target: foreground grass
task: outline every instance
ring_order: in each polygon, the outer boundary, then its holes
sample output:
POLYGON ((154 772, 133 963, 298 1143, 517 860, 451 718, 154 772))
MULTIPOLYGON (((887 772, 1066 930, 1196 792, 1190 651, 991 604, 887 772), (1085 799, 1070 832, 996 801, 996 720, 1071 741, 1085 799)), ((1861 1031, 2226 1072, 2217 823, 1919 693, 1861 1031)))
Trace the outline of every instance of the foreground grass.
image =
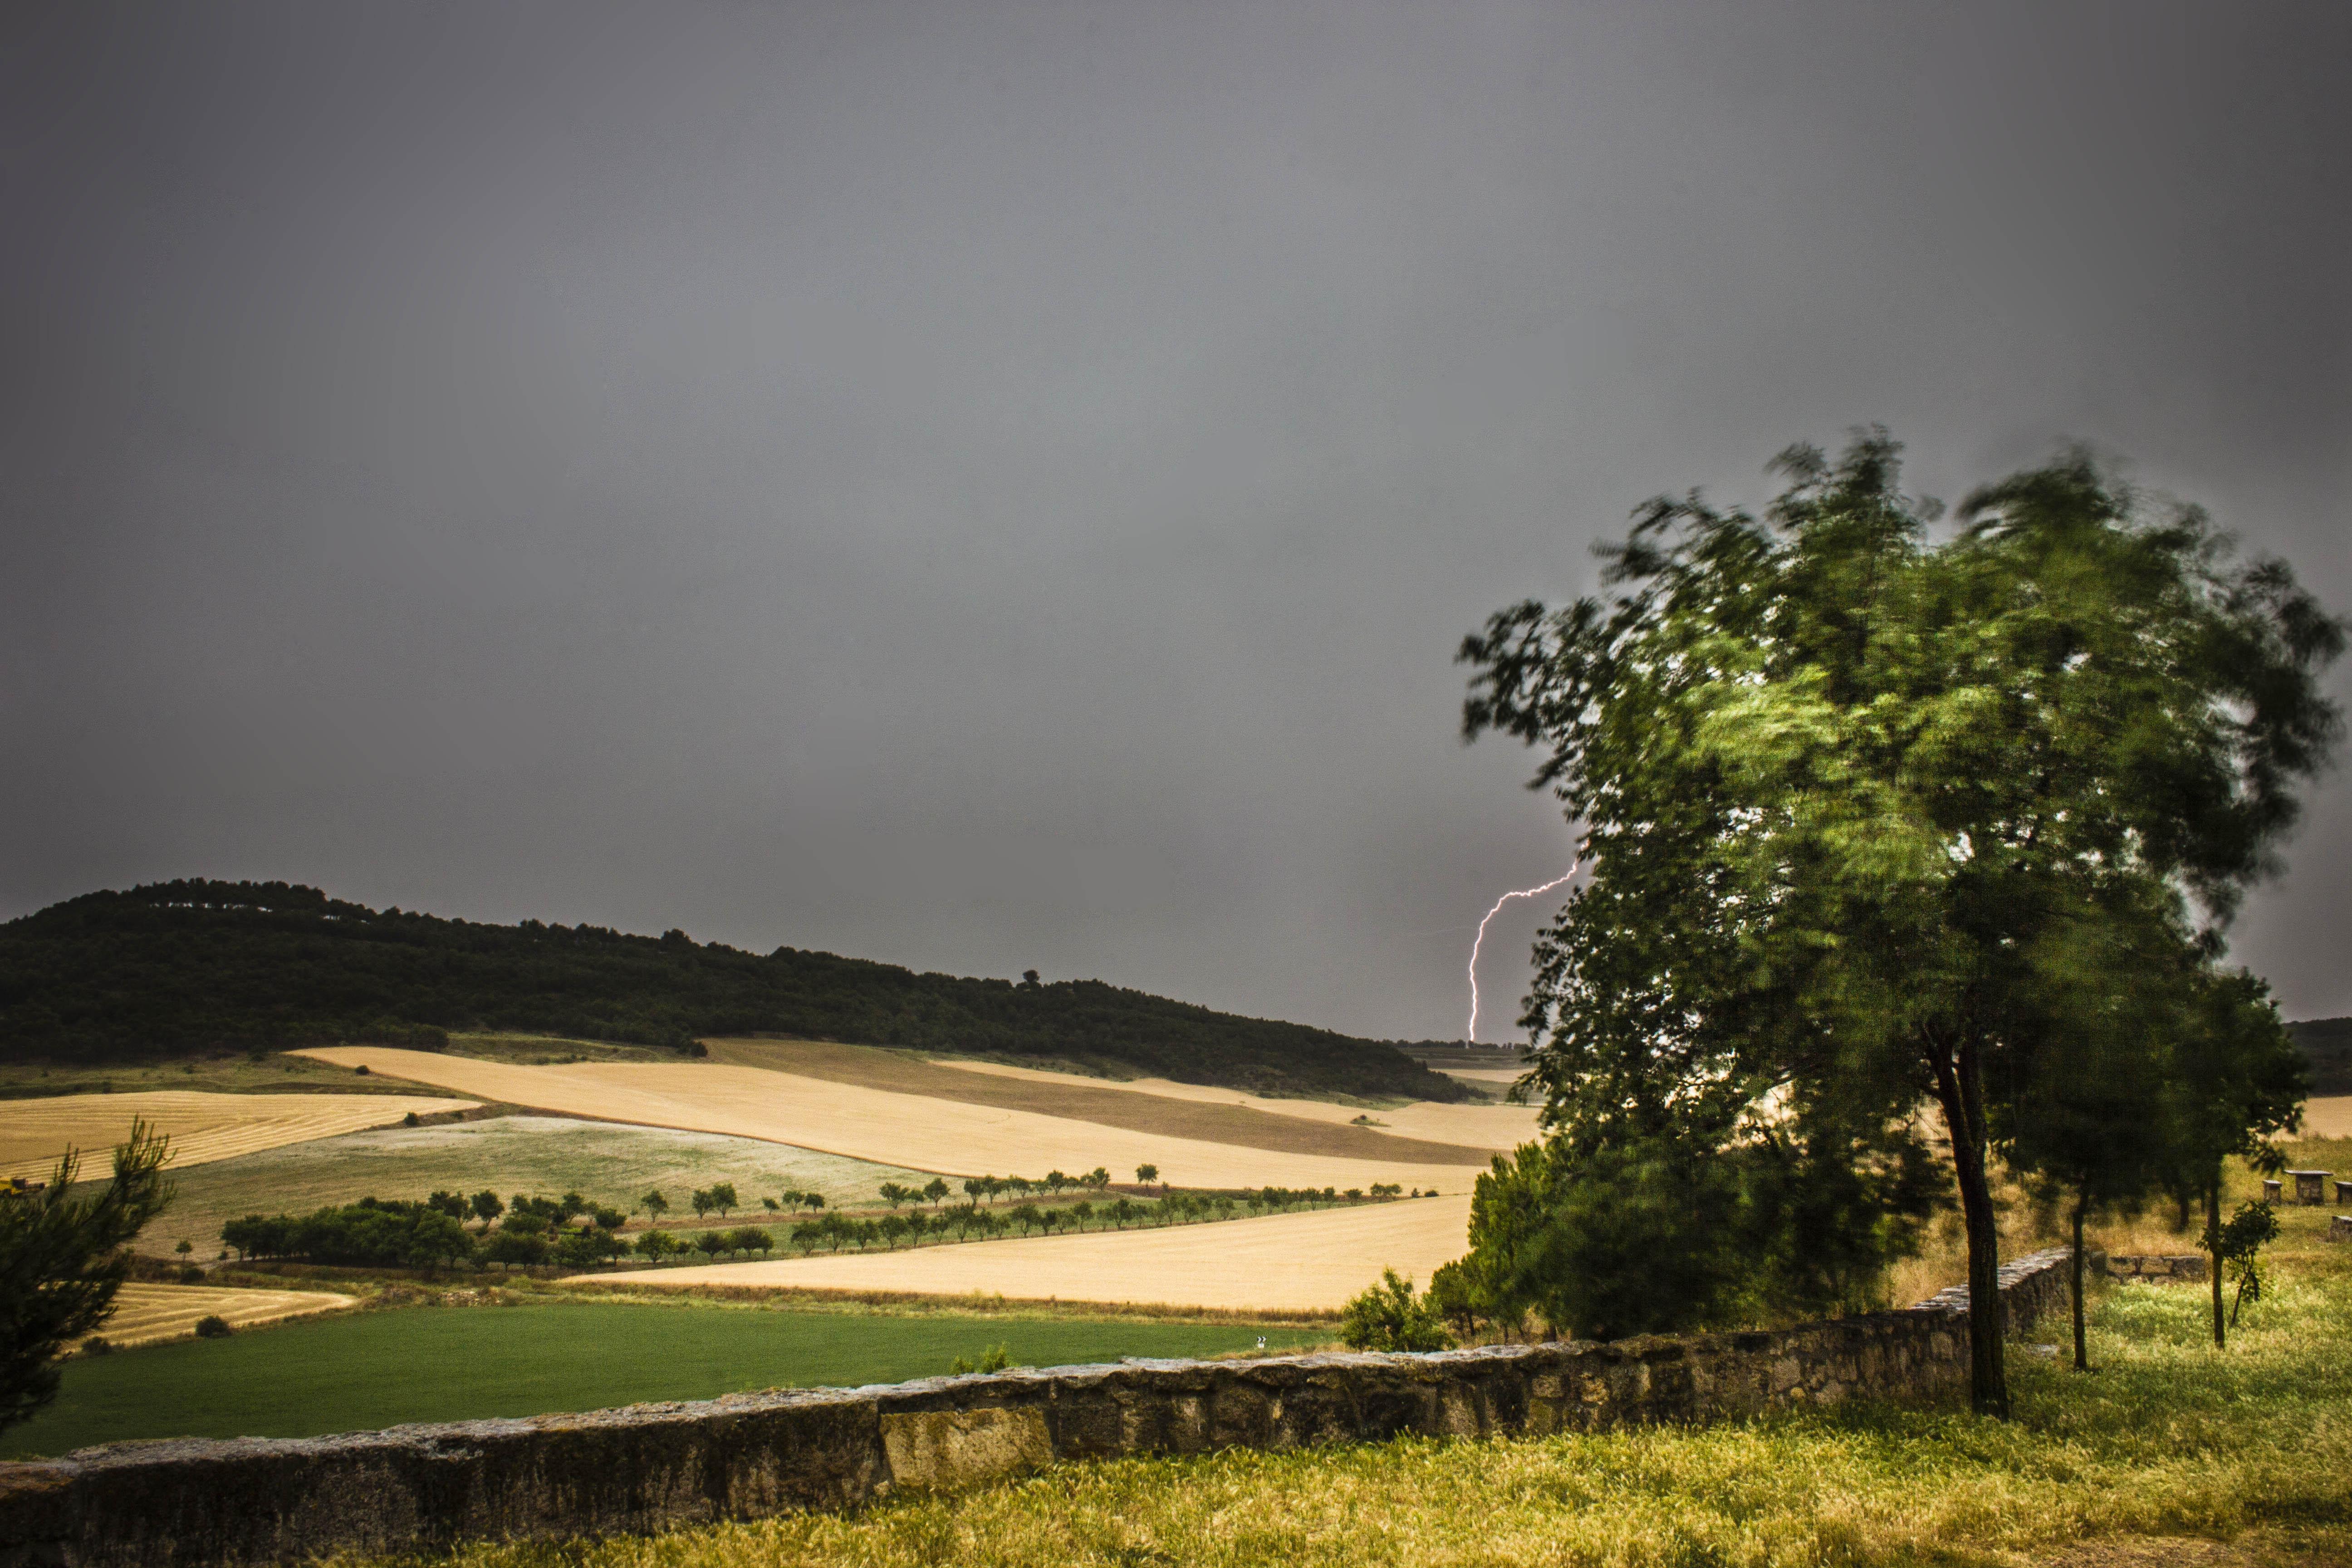
MULTIPOLYGON (((2074 1542, 2184 1536, 2233 1543, 2240 1562, 2300 1565, 2352 1562, 2352 1248, 2322 1244, 2326 1211, 2287 1210, 2277 1285, 2222 1354, 2210 1348, 2201 1291, 2128 1286, 2111 1292, 2096 1309, 2090 1377, 2026 1355, 2012 1368, 2019 1417, 2011 1423, 1879 1406, 1706 1429, 1656 1429, 1551 1439, 1445 1443, 1423 1439, 1277 1455, 1234 1451, 1202 1458, 1066 1466, 1014 1484, 961 1493, 896 1497, 852 1519, 803 1517, 597 1543, 478 1547, 458 1555, 464 1568, 788 1568, 817 1564, 1172 1564, 1591 1565, 1595 1568, 1853 1568, 2127 1560, 2062 1555, 2074 1542)), ((2215 1561, 2166 1552, 2147 1562, 2215 1561)))
POLYGON ((1003 1343, 1016 1364, 1055 1365, 1141 1356, 1207 1356, 1253 1350, 1261 1332, 1275 1349, 1321 1342, 1328 1331, 1229 1323, 776 1310, 599 1302, 373 1311, 255 1331, 220 1341, 183 1341, 68 1362, 58 1405, 0 1439, 0 1458, 53 1455, 98 1443, 164 1436, 300 1436, 415 1422, 537 1415, 783 1386, 854 1385, 945 1373, 953 1361, 1003 1343))

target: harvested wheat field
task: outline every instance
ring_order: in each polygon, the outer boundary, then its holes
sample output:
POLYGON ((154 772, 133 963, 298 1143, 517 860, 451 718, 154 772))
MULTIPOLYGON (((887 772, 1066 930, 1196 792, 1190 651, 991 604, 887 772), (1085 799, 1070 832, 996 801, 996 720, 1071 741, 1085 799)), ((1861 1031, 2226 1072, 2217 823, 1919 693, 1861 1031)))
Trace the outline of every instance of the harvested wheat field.
POLYGON ((120 1289, 113 1315, 100 1331, 112 1346, 126 1346, 191 1336, 199 1319, 215 1315, 239 1329, 355 1306, 353 1297, 327 1292, 227 1289, 196 1286, 127 1283, 120 1289))
POLYGON ((1375 1182, 1466 1193, 1486 1153, 1465 1150, 1461 1163, 1349 1159, 1199 1141, 1030 1112, 878 1089, 722 1062, 665 1064, 609 1062, 525 1068, 426 1052, 357 1046, 319 1048, 305 1056, 490 1100, 567 1114, 751 1137, 945 1175, 1043 1173, 1053 1166, 1077 1173, 1101 1165, 1123 1179, 1139 1163, 1156 1164, 1162 1181, 1187 1187, 1368 1187, 1375 1182))
MULTIPOLYGON (((995 1296, 1011 1299, 1281 1311, 1337 1310, 1391 1266, 1424 1284, 1436 1268, 1465 1252, 1470 1198, 1460 1194, 1371 1205, 1150 1229, 990 1241, 881 1253, 862 1253, 635 1272, 621 1277, 630 1287, 730 1285, 995 1296)), ((609 1283, 614 1275, 581 1277, 609 1283)))
MULTIPOLYGON (((1236 1107, 1262 1115, 1353 1127, 1356 1118, 1368 1117, 1377 1125, 1367 1130, 1370 1134, 1473 1149, 1482 1157, 1511 1149, 1538 1136, 1535 1108, 1494 1104, 1451 1104, 1425 1101, 1373 1110, 1323 1100, 1262 1098, 1213 1086, 1184 1084, 1162 1079, 1111 1080, 976 1060, 940 1058, 936 1065, 967 1073, 1072 1089, 1138 1094, 1202 1104, 1236 1107)), ((1498 1074, 1506 1083, 1514 1075, 1498 1074)))
POLYGON ((283 1145, 398 1123, 411 1111, 423 1115, 473 1109, 473 1100, 396 1095, 226 1094, 194 1091, 152 1091, 132 1093, 77 1095, 0 1101, 0 1175, 42 1180, 50 1174, 59 1155, 70 1145, 83 1151, 82 1177, 105 1176, 111 1149, 124 1139, 134 1118, 142 1119, 172 1139, 172 1166, 181 1168, 283 1145))
POLYGON ((2308 1138, 2352 1138, 2352 1096, 2333 1096, 2312 1099, 2305 1102, 2301 1136, 2308 1138))

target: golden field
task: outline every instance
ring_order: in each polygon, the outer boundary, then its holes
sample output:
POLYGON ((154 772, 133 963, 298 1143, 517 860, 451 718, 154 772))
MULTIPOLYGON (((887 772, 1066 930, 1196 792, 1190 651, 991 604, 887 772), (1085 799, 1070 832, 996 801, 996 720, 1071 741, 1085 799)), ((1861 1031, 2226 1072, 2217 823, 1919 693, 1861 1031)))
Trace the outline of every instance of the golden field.
POLYGON ((103 1337, 117 1347, 188 1337, 201 1318, 216 1315, 238 1329, 355 1306, 355 1298, 332 1292, 231 1289, 199 1286, 125 1283, 118 1293, 114 1313, 103 1328, 103 1337))
POLYGON ((110 1150, 125 1138, 134 1119, 142 1119, 172 1139, 172 1165, 185 1167, 288 1144, 398 1123, 410 1112, 425 1115, 474 1109, 474 1100, 404 1095, 219 1094, 187 1089, 117 1094, 89 1094, 0 1101, 0 1175, 46 1180, 68 1145, 82 1151, 82 1177, 103 1177, 110 1168, 110 1150))
MULTIPOLYGON (((751 1137, 945 1175, 1041 1174, 1054 1167, 1077 1173, 1101 1165, 1124 1181, 1139 1163, 1157 1165, 1162 1181, 1193 1188, 1368 1187, 1377 1182, 1465 1194, 1486 1155, 1465 1148, 1445 1161, 1367 1160, 1204 1141, 1048 1114, 884 1089, 719 1061, 689 1063, 597 1062, 528 1067, 380 1047, 336 1047, 304 1052, 310 1058, 469 1095, 570 1115, 751 1137)), ((1298 1120, 1307 1132, 1360 1132, 1298 1120)))
POLYGON ((2312 1099, 2305 1103, 2301 1136, 2314 1138, 2352 1138, 2352 1095, 2312 1099))
MULTIPOLYGON (((1484 1155, 1508 1151, 1537 1137, 1537 1111, 1534 1108, 1496 1104, 1448 1104, 1423 1100, 1392 1109, 1367 1110, 1324 1100, 1262 1098, 1213 1086, 1184 1084, 1162 1079, 1111 1080, 969 1059, 940 1059, 937 1066, 964 1072, 1045 1085, 1153 1096, 1199 1104, 1234 1106, 1265 1114, 1330 1124, 1351 1125, 1361 1116, 1377 1124, 1375 1131, 1402 1138, 1470 1148, 1484 1155)), ((1507 1083, 1516 1075, 1460 1073, 1458 1077, 1496 1077, 1507 1083)))
POLYGON ((1459 1188, 1449 1196, 1160 1228, 1000 1240, 883 1253, 856 1253, 649 1271, 627 1277, 632 1286, 734 1285, 879 1291, 1142 1305, 1160 1304, 1271 1312, 1337 1310, 1390 1266, 1424 1284, 1434 1268, 1465 1252, 1469 1196, 1459 1188))

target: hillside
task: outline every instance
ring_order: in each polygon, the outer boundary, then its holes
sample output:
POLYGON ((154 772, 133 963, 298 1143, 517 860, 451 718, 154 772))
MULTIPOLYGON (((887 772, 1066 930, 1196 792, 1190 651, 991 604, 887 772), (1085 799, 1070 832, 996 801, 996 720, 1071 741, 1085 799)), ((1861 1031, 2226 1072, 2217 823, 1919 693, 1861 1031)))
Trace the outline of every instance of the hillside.
POLYGON ((89 1064, 349 1041, 432 1047, 451 1028, 532 1031, 692 1049, 695 1037, 757 1033, 1081 1064, 1266 1093, 1463 1100, 1466 1091, 1391 1046, 1298 1025, 1240 1017, 1089 980, 1036 985, 939 974, 789 947, 759 955, 671 931, 656 939, 589 926, 481 924, 331 900, 318 889, 285 885, 184 881, 84 895, 0 926, 0 1058, 89 1064))
POLYGON ((2311 1070, 2313 1097, 2323 1097, 2352 1094, 2352 1016, 2289 1023, 2287 1026, 2295 1044, 2304 1052, 2311 1070))

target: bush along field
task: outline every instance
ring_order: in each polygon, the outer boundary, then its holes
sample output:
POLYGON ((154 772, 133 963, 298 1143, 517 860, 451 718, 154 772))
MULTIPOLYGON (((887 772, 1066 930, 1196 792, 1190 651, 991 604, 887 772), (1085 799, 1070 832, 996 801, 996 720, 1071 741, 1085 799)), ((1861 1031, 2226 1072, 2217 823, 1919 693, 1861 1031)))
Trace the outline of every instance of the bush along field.
POLYGON ((730 1182, 674 1195, 655 1188, 618 1207, 570 1192, 560 1196, 436 1191, 422 1200, 364 1199, 301 1215, 247 1214, 221 1226, 220 1241, 237 1259, 430 1270, 455 1268, 590 1269, 625 1261, 650 1265, 771 1255, 934 1246, 1008 1237, 1166 1226, 1390 1201, 1409 1195, 1391 1183, 1345 1191, 1267 1188, 1232 1194, 1172 1191, 1111 1195, 1109 1173, 1099 1169, 1076 1177, 1054 1171, 1040 1178, 982 1176, 951 1184, 937 1176, 922 1185, 886 1182, 875 1193, 880 1214, 830 1207, 822 1193, 790 1189, 746 1197, 730 1182))
MULTIPOLYGON (((820 1564, 1157 1564, 1587 1565, 1591 1568, 1846 1568, 2244 1564, 2307 1568, 2352 1559, 2352 1246, 2327 1246, 2324 1210, 2288 1209, 2262 1300, 2245 1306, 2228 1350, 2213 1350, 2201 1289, 2134 1285, 2104 1288, 2091 1312, 2092 1374, 2074 1373, 2058 1357, 2019 1353, 2012 1421, 1941 1411, 1862 1405, 1702 1429, 1643 1429, 1555 1438, 1446 1442, 1418 1438, 1363 1447, 1059 1467, 1019 1482, 956 1494, 902 1494, 853 1518, 793 1517, 641 1540, 477 1547, 456 1556, 460 1568, 793 1568, 820 1564)), ((2062 1323, 2041 1325, 2037 1339, 2063 1339, 2062 1323)))

